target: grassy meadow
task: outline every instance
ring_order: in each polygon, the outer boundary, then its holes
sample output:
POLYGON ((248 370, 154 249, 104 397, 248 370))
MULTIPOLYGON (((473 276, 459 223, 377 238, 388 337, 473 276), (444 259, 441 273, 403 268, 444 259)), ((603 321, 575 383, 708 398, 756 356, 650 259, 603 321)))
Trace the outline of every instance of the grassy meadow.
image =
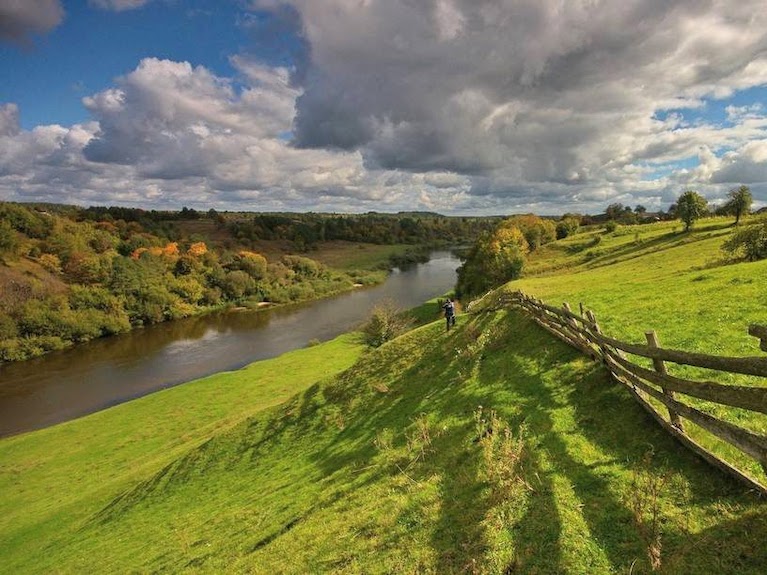
MULTIPOLYGON (((687 451, 664 432, 601 367, 550 336, 517 311, 505 310, 460 314, 457 328, 446 334, 434 301, 414 313, 420 326, 372 351, 365 351, 352 335, 165 391, 52 428, 0 440, 0 573, 160 572, 233 573, 714 573, 763 574, 767 568, 767 503, 687 451)), ((724 264, 718 248, 732 229, 726 219, 701 221, 690 235, 674 231, 672 223, 620 228, 610 235, 594 229, 542 248, 530 261, 528 276, 501 289, 522 289, 550 303, 581 303, 594 310, 606 334, 642 342, 644 329, 656 329, 663 344, 684 349, 736 355, 758 354, 758 341, 745 335, 745 325, 765 319, 764 262, 724 264)))

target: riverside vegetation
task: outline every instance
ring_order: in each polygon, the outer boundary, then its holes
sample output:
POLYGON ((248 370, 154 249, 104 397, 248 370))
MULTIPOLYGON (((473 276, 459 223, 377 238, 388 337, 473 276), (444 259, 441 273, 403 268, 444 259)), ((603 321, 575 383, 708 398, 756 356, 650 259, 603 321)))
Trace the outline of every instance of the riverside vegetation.
MULTIPOLYGON (((0 571, 19 573, 141 572, 524 573, 763 573, 767 564, 767 503, 693 455, 664 432, 600 366, 554 338, 512 308, 459 315, 458 328, 445 335, 435 301, 414 313, 421 325, 371 351, 351 335, 236 371, 168 390, 72 422, 0 441, 0 571)), ((734 261, 720 246, 734 235, 730 220, 699 220, 688 234, 671 223, 590 229, 538 247, 526 257, 524 277, 501 289, 524 291, 554 303, 582 301, 597 312, 605 333, 640 342, 645 329, 655 329, 668 347, 732 355, 754 355, 755 340, 746 335, 745 325, 764 317, 767 261, 734 261)), ((762 434, 764 422, 750 422, 762 434)))
POLYGON ((0 202, 0 362, 22 360, 77 343, 126 331, 136 327, 197 314, 223 306, 255 306, 309 300, 351 289, 356 285, 382 282, 389 268, 428 258, 429 246, 472 242, 478 233, 494 224, 493 218, 450 218, 433 214, 374 214, 341 216, 329 214, 221 214, 212 210, 204 214, 185 208, 178 212, 153 212, 124 208, 80 208, 56 205, 26 205, 0 202))

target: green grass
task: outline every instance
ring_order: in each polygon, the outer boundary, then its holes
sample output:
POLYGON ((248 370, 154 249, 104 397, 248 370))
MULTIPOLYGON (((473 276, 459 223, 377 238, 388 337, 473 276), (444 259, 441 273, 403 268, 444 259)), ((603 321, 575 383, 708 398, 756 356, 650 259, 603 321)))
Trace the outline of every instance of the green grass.
MULTIPOLYGON (((110 467, 92 453, 73 463, 65 457, 69 472, 57 474, 58 489, 87 492, 67 507, 54 495, 40 505, 34 521, 4 523, 0 572, 115 572, 390 573, 648 573, 647 542, 630 511, 637 492, 631 482, 667 479, 659 497, 662 569, 669 573, 762 573, 767 560, 767 505, 687 452, 659 429, 622 389, 611 383, 603 369, 556 341, 516 312, 460 316, 458 328, 445 335, 441 320, 426 324, 364 356, 351 368, 294 396, 283 405, 261 411, 177 457, 160 471, 132 474, 132 479, 95 489, 99 473, 83 473, 89 466, 110 467)), ((57 450, 73 450, 79 441, 55 427, 57 450)), ((3 469, 9 458, 6 443, 38 438, 37 432, 0 443, 3 469)), ((5 497, 7 507, 25 507, 15 494, 5 497)), ((25 484, 30 468, 16 470, 16 481, 25 484)), ((68 424, 71 435, 89 418, 68 424)), ((37 484, 37 497, 45 497, 44 484, 37 484)), ((46 449, 42 437, 36 451, 46 449)))
MULTIPOLYGON (((767 503, 675 442, 596 364, 554 339, 516 311, 460 314, 457 328, 446 335, 435 299, 410 312, 418 327, 374 351, 364 352, 353 335, 179 387, 65 424, 0 441, 0 573, 169 572, 226 573, 650 573, 649 547, 658 550, 661 573, 764 573, 767 562, 767 503), (657 500, 645 495, 656 488, 657 500)), ((502 289, 522 289, 555 304, 567 301, 594 309, 607 334, 642 342, 644 329, 657 329, 663 344, 716 353, 757 353, 754 339, 744 336, 745 325, 765 317, 764 262, 723 265, 718 247, 731 230, 722 219, 700 222, 692 234, 673 233, 673 223, 648 226, 619 229, 593 246, 592 231, 546 247, 531 261, 529 276, 502 289)))
MULTIPOLYGON (((591 237, 602 232, 580 234, 549 246, 532 257, 530 272, 525 278, 506 284, 505 290, 521 290, 554 305, 568 302, 576 310, 581 302, 595 313, 604 333, 624 341, 645 343, 645 331, 655 330, 663 347, 720 355, 739 356, 761 355, 759 340, 747 334, 748 325, 754 323, 767 324, 767 261, 731 263, 725 260, 720 246, 734 230, 731 219, 712 218, 698 222, 691 233, 682 232, 678 222, 667 222, 645 226, 626 226, 604 236, 598 247, 601 255, 584 261, 582 252, 571 248, 591 241, 591 237)), ((707 447, 764 483, 767 477, 756 462, 690 423, 688 429, 691 435, 707 447)), ((767 434, 767 416, 692 400, 688 401, 717 416, 761 434, 767 434)), ((726 383, 764 386, 764 378, 740 376, 671 365, 667 368, 674 375, 696 379, 712 379, 726 383)))
POLYGON ((414 246, 405 244, 385 245, 334 241, 319 244, 318 249, 309 253, 308 256, 323 264, 336 269, 345 270, 380 270, 382 266, 388 266, 391 255, 401 255, 414 246))
POLYGON ((301 390, 352 365, 363 349, 354 335, 345 335, 324 344, 287 353, 277 358, 254 363, 238 371, 218 374, 166 390, 66 423, 38 431, 0 440, 0 552, 0 557, 12 552, 24 556, 64 526, 71 528, 120 491, 156 472, 165 465, 218 434, 260 411, 281 403, 301 390))

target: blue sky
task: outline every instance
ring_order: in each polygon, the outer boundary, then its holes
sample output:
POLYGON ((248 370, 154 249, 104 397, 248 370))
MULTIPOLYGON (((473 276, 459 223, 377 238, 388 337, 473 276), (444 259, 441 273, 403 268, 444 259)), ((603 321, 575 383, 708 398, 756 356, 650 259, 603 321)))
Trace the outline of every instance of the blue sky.
POLYGON ((758 207, 767 204, 767 20, 761 0, 739 2, 676 0, 653 6, 640 0, 560 3, 554 0, 367 0, 0 0, 0 199, 171 208, 344 211, 431 210, 454 214, 599 212, 614 202, 665 210, 685 189, 695 189, 715 203, 740 184, 750 185, 758 207))
MULTIPOLYGON (((253 23, 271 18, 264 12, 256 14, 240 9, 241 3, 234 0, 151 2, 138 9, 117 12, 94 7, 85 0, 62 2, 65 12, 63 23, 49 33, 36 35, 32 43, 26 46, 10 43, 0 44, 1 75, 7 79, 0 89, 0 101, 18 102, 22 110, 21 121, 23 128, 30 129, 37 125, 56 123, 67 125, 88 120, 88 114, 81 101, 83 96, 100 91, 110 86, 115 78, 133 69, 145 57, 183 61, 204 66, 218 75, 230 77, 236 73, 229 61, 231 55, 252 52, 255 45, 253 23)), ((258 57, 273 63, 279 63, 280 55, 263 49, 258 57)))

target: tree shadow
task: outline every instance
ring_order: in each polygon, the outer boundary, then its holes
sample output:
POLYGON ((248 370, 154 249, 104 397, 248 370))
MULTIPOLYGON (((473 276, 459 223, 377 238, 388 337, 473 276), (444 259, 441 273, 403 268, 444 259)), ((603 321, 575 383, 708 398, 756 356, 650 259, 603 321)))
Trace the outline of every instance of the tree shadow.
MULTIPOLYGON (((613 570, 630 570, 633 559, 646 557, 646 544, 636 526, 626 498, 631 497, 624 478, 624 494, 611 469, 616 461, 623 467, 638 469, 648 451, 655 454, 645 470, 656 477, 667 476, 682 484, 685 501, 675 503, 677 513, 683 514, 685 505, 707 506, 713 509, 719 506, 750 506, 757 502, 754 496, 733 479, 713 469, 669 436, 598 363, 587 363, 584 358, 579 374, 564 387, 560 382, 543 382, 537 386, 531 386, 529 381, 515 382, 515 389, 527 403, 528 420, 542 436, 539 447, 548 454, 555 470, 567 478, 582 505, 581 512, 590 532, 608 557, 613 570), (573 446, 572 435, 582 437, 598 448, 604 459, 596 464, 586 465, 573 446), (565 405, 573 408, 573 427, 556 430, 552 426, 552 412, 565 405)), ((515 352, 551 349, 559 362, 566 363, 578 357, 578 353, 558 341, 552 341, 549 335, 527 318, 517 316, 514 320, 519 327, 515 352)), ((674 522, 663 522, 664 559, 673 562, 676 556, 686 557, 688 548, 694 545, 701 567, 709 560, 716 563, 719 552, 714 546, 696 544, 704 536, 692 537, 674 522)), ((748 565, 758 564, 765 552, 741 547, 739 560, 748 565)), ((710 532, 723 536, 731 531, 724 527, 714 527, 710 532)), ((763 506, 759 516, 764 518, 763 506)))

